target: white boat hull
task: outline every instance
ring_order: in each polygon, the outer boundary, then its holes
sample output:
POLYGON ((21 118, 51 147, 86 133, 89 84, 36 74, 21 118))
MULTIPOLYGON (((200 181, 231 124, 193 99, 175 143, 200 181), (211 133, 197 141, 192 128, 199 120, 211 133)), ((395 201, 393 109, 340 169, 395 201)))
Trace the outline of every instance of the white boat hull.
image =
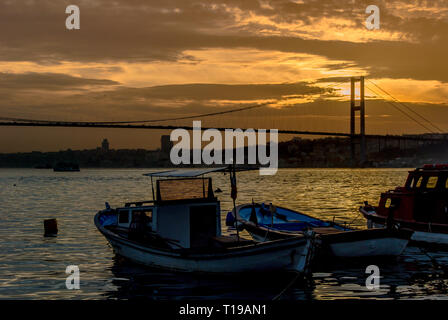
POLYGON ((415 231, 413 236, 410 241, 413 241, 423 243, 433 244, 444 245, 448 245, 448 234, 436 233, 429 232, 415 231))
MULTIPOLYGON (((322 243, 322 248, 321 252, 323 256, 328 255, 343 258, 385 257, 390 257, 399 256, 405 249, 412 235, 412 231, 388 230, 384 228, 379 228, 375 230, 348 230, 338 226, 340 228, 323 226, 325 227, 316 227, 313 229, 322 243)), ((282 230, 282 224, 277 221, 277 228, 271 228, 262 224, 257 224, 247 219, 243 219, 240 214, 240 210, 249 208, 255 206, 253 205, 242 205, 236 208, 236 216, 238 216, 237 227, 241 227, 251 234, 252 238, 256 241, 263 242, 270 240, 285 238, 300 234, 300 231, 296 231, 282 230)), ((314 218, 297 212, 297 219, 291 218, 291 220, 303 221, 314 218), (303 220, 300 219, 303 215, 303 220)), ((286 211, 289 209, 281 208, 282 210, 286 211)))
POLYGON ((361 257, 384 256, 399 256, 405 249, 408 243, 408 240, 396 238, 384 238, 380 239, 375 239, 351 242, 347 242, 331 244, 329 246, 332 254, 337 257, 348 258, 361 257))
POLYGON ((112 246, 115 253, 131 260, 137 263, 152 267, 168 269, 175 271, 217 273, 263 271, 279 269, 295 269, 303 273, 303 267, 299 266, 305 264, 307 254, 305 245, 296 248, 280 249, 266 253, 255 254, 250 256, 238 256, 222 258, 198 259, 185 259, 181 257, 165 256, 158 253, 151 253, 135 247, 127 245, 123 243, 108 239, 112 246))
MULTIPOLYGON (((329 249, 331 254, 336 257, 345 258, 353 258, 357 257, 361 258, 366 257, 385 256, 383 257, 392 256, 399 256, 404 251, 408 244, 409 240, 397 238, 383 238, 379 239, 364 240, 349 242, 345 242, 329 244, 329 249)), ((266 237, 260 237, 254 233, 250 233, 253 239, 261 242, 266 241, 266 237)))
MULTIPOLYGON (((448 245, 448 234, 442 233, 429 232, 419 231, 414 231, 414 232, 410 240, 413 242, 429 244, 444 245, 448 245)), ((372 222, 370 219, 367 224, 368 228, 374 228, 385 227, 381 224, 372 222)))

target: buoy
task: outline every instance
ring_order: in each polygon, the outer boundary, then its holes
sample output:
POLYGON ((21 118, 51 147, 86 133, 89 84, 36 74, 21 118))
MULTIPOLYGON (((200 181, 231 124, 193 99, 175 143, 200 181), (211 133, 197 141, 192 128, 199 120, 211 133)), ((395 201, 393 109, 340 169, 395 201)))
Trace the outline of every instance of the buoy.
POLYGON ((44 220, 44 227, 45 231, 44 236, 56 236, 58 232, 57 224, 57 220, 55 219, 48 219, 44 220))

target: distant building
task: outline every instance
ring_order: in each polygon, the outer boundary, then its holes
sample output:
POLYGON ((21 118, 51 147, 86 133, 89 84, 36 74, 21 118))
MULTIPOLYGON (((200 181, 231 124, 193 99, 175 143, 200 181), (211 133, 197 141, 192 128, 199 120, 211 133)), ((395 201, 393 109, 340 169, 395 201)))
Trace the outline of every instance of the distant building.
POLYGON ((104 152, 108 152, 109 150, 109 143, 107 139, 104 139, 102 142, 101 147, 102 145, 101 150, 104 152))
POLYGON ((161 149, 162 153, 169 154, 173 146, 173 142, 170 139, 170 135, 162 135, 161 140, 161 149))

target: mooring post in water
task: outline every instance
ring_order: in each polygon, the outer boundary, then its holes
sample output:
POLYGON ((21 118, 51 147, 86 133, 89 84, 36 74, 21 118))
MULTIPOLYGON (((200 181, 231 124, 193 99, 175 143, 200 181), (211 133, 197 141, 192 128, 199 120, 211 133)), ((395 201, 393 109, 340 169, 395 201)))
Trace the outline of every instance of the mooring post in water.
POLYGON ((44 236, 56 236, 58 232, 57 221, 56 219, 48 219, 44 220, 44 227, 45 233, 44 231, 44 236))

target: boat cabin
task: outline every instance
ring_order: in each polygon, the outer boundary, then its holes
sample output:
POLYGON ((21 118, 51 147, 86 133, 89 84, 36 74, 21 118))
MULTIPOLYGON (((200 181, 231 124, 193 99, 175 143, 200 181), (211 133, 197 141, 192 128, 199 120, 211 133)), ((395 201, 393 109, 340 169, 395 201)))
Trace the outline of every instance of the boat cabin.
POLYGON ((405 185, 381 194, 379 205, 377 209, 377 214, 384 217, 388 217, 392 215, 394 219, 398 219, 404 221, 413 221, 425 223, 433 223, 448 224, 448 164, 438 164, 436 165, 427 165, 409 172, 405 185))
POLYGON ((117 208, 117 226, 122 229, 139 232, 151 232, 168 241, 173 248, 197 248, 209 246, 211 239, 221 236, 220 203, 213 193, 212 178, 203 176, 207 172, 218 171, 218 169, 186 171, 176 170, 146 174, 151 177, 151 183, 153 195, 153 201, 131 202, 121 208, 117 208), (158 178, 154 185, 153 177, 158 178))

